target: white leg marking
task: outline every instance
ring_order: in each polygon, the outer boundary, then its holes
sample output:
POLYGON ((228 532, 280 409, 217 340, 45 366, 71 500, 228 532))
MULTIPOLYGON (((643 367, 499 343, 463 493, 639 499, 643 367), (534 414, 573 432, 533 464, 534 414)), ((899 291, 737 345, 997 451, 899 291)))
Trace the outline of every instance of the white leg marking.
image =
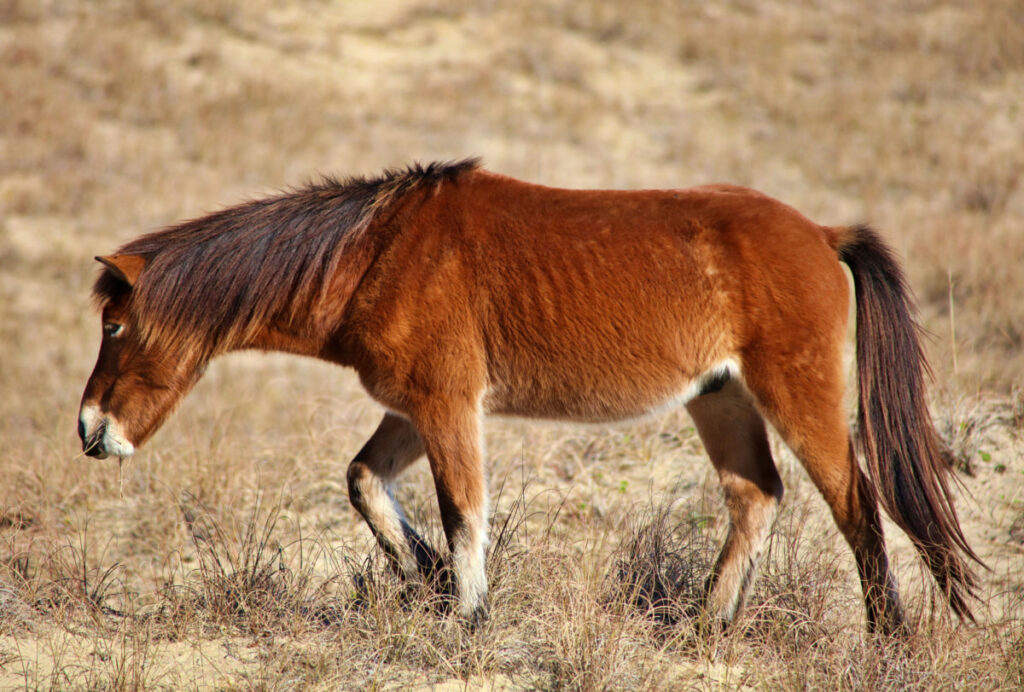
POLYGON ((488 510, 486 500, 479 513, 465 517, 465 524, 455 546, 453 557, 453 563, 458 589, 460 615, 471 618, 477 609, 485 604, 488 587, 485 567, 486 549, 489 542, 487 520, 488 510))
POLYGON ((486 572, 486 549, 489 543, 489 496, 487 490, 486 475, 483 471, 485 456, 485 446, 483 434, 483 402, 484 394, 482 393, 477 403, 477 423, 478 429, 477 446, 483 479, 481 484, 482 490, 479 506, 475 511, 463 517, 464 525, 454 547, 452 558, 458 592, 460 614, 464 617, 471 618, 476 614, 478 608, 485 607, 488 588, 486 572))
POLYGON ((375 475, 366 473, 358 482, 362 503, 362 508, 369 516, 368 521, 385 542, 390 545, 399 560, 401 570, 406 578, 416 578, 418 571, 416 560, 406 540, 403 523, 407 523, 401 507, 395 499, 390 484, 385 484, 375 475))

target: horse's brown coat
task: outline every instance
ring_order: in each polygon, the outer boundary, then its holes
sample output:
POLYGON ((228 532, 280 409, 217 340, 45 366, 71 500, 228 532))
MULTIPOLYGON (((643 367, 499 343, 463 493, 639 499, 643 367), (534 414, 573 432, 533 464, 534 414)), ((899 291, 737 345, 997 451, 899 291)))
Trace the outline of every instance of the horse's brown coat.
POLYGON ((327 182, 293 193, 249 203, 143 237, 102 260, 107 267, 96 284, 105 324, 125 324, 123 333, 105 335, 96 368, 85 390, 80 428, 86 450, 96 456, 133 449, 149 437, 216 354, 243 348, 284 350, 354 367, 368 392, 390 411, 348 469, 350 497, 399 571, 435 573, 441 559, 411 528, 388 490, 395 475, 426 453, 436 485, 461 612, 478 616, 486 604, 485 552, 487 504, 480 425, 488 413, 594 422, 638 417, 671 403, 686 403, 722 481, 732 524, 709 584, 708 609, 729 621, 741 607, 783 491, 764 431, 766 419, 779 431, 823 494, 854 553, 862 579, 871 629, 900 630, 901 612, 882 537, 875 488, 856 463, 843 409, 842 350, 850 292, 838 259, 849 263, 857 285, 861 396, 868 465, 886 508, 915 541, 957 613, 965 616, 973 582, 962 556, 974 557, 959 529, 923 397, 924 363, 900 269, 873 231, 820 227, 780 202, 747 189, 724 185, 665 191, 576 191, 536 186, 484 171, 471 161, 391 172, 376 181, 327 182))

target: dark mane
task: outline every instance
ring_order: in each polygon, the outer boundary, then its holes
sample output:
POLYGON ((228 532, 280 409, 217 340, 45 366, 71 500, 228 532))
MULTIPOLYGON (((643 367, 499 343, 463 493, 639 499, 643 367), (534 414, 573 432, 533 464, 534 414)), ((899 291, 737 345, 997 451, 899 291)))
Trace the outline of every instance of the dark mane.
MULTIPOLYGON (((297 190, 243 204, 145 235, 122 246, 116 254, 144 255, 148 262, 132 291, 130 310, 143 339, 193 349, 202 359, 241 344, 258 329, 270 324, 288 324, 307 317, 344 255, 376 216, 414 189, 453 180, 479 165, 477 158, 454 162, 439 162, 386 171, 377 178, 354 177, 341 181, 328 177, 297 190)), ((124 294, 127 287, 105 269, 94 284, 93 294, 101 305, 124 294)), ((328 326, 309 324, 309 330, 328 326)))

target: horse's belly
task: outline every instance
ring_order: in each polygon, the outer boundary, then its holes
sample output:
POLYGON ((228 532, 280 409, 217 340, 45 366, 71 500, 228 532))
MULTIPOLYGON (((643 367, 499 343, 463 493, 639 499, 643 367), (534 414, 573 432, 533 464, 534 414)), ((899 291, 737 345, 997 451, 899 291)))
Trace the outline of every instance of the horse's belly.
POLYGON ((642 418, 689 400, 683 392, 676 396, 663 398, 659 400, 645 400, 639 397, 589 397, 535 398, 531 400, 525 400, 521 397, 512 402, 485 402, 485 410, 491 414, 528 418, 568 421, 583 423, 604 423, 642 418))
POLYGON ((522 381, 491 387, 484 399, 484 410, 491 414, 593 423, 600 423, 640 418, 686 403, 695 397, 718 388, 724 380, 739 373, 733 360, 727 359, 692 376, 679 372, 667 374, 659 378, 628 378, 610 377, 600 382, 587 379, 576 381, 522 381))

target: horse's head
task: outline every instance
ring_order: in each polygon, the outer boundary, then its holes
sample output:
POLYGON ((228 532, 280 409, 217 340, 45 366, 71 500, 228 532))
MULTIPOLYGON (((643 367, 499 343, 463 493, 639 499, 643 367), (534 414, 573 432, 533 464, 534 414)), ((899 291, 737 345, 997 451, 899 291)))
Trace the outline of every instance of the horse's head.
POLYGON ((190 390, 201 374, 200 359, 178 348, 163 346, 147 338, 132 307, 136 283, 146 264, 145 258, 133 254, 95 258, 106 267, 97 285, 97 292, 102 302, 102 339, 96 365, 84 390, 79 413, 78 430, 85 454, 101 459, 111 456, 128 457, 157 430, 180 399, 190 390))

